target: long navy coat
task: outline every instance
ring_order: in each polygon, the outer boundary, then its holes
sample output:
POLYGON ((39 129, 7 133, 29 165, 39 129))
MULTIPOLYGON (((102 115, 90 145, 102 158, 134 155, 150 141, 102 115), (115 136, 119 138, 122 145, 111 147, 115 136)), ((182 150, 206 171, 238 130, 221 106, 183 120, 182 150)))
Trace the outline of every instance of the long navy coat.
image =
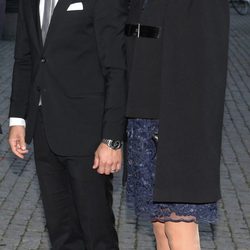
MULTIPOLYGON (((214 202, 221 198, 220 189, 220 167, 221 139, 226 78, 227 66, 229 18, 228 0, 148 0, 143 10, 144 0, 132 0, 130 12, 129 23, 140 22, 141 24, 162 27, 161 42, 161 56, 160 65, 161 97, 159 139, 154 195, 154 201, 161 202, 201 203, 214 202)), ((142 67, 148 72, 148 62, 145 58, 145 51, 149 52, 148 59, 155 53, 151 48, 152 39, 139 39, 135 38, 128 41, 129 80, 131 84, 142 79, 142 67), (140 74, 136 73, 136 68, 140 68, 140 74), (148 50, 144 48, 148 45, 148 50)), ((146 76, 148 82, 156 80, 146 76)))

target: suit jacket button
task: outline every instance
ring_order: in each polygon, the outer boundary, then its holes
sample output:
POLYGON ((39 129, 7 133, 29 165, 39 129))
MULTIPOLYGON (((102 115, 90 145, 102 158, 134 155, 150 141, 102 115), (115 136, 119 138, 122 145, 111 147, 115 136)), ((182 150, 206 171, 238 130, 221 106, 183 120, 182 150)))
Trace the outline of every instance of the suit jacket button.
POLYGON ((41 60, 41 63, 45 63, 46 61, 45 57, 44 59, 43 57, 41 60))

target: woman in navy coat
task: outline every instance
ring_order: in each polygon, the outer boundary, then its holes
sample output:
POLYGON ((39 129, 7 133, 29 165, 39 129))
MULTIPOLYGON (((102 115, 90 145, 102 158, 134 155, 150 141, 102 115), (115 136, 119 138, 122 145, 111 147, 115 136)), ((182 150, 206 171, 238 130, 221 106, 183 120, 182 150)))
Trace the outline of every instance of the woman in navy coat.
POLYGON ((126 27, 129 76, 129 86, 127 111, 128 121, 128 197, 132 198, 138 215, 149 214, 153 225, 157 243, 157 249, 178 249, 193 250, 200 249, 198 226, 200 222, 215 223, 217 215, 217 209, 216 202, 221 198, 220 187, 220 167, 221 137, 227 66, 229 18, 228 0, 132 0, 130 4, 130 11, 128 23, 126 27))

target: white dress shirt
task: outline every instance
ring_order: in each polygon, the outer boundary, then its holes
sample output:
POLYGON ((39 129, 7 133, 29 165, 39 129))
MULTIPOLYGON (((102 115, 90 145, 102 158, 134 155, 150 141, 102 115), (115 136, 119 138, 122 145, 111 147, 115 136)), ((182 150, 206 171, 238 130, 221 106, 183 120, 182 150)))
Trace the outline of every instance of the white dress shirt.
MULTIPOLYGON (((26 123, 24 119, 22 118, 14 117, 10 117, 9 124, 9 126, 26 126, 26 123)), ((41 26, 43 22, 44 10, 45 0, 40 0, 39 10, 40 20, 41 26)), ((55 0, 55 4, 59 3, 58 2, 58 0, 55 0)), ((41 102, 38 104, 41 105, 41 102)))

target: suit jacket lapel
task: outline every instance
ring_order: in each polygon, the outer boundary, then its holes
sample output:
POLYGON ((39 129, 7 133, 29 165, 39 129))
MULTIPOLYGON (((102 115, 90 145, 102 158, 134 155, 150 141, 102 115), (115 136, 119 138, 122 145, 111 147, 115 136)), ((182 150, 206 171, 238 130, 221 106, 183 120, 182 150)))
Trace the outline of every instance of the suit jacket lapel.
POLYGON ((44 45, 44 49, 46 49, 48 42, 48 41, 50 37, 54 32, 55 26, 56 24, 62 21, 62 19, 60 17, 61 12, 67 10, 67 6, 73 1, 71 0, 58 0, 58 2, 56 6, 55 7, 53 14, 51 18, 50 24, 45 41, 44 45))
POLYGON ((36 34, 40 48, 43 46, 42 43, 41 26, 40 21, 40 17, 39 10, 40 0, 31 0, 32 6, 32 10, 34 22, 35 26, 36 34))

